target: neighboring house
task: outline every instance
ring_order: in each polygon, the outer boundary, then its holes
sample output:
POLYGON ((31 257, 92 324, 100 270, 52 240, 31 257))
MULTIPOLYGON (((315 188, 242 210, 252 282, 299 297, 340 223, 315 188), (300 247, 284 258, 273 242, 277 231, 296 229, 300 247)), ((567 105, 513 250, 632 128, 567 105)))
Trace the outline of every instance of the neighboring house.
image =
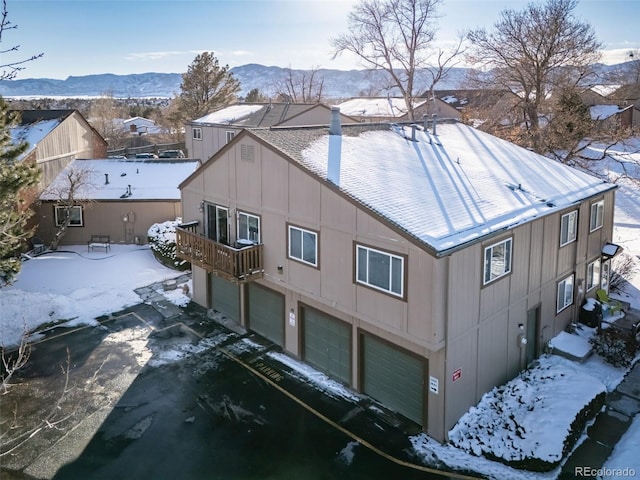
POLYGON ((639 114, 640 112, 632 105, 624 107, 620 107, 617 105, 604 104, 606 105, 593 105, 589 107, 589 110, 591 119, 605 124, 612 129, 615 130, 622 128, 631 128, 637 126, 640 119, 639 114))
POLYGON ((14 142, 24 140, 29 143, 29 147, 19 160, 39 166, 42 173, 38 189, 38 193, 45 189, 68 164, 78 158, 103 158, 107 156, 107 143, 77 110, 20 110, 21 121, 19 125, 11 129, 11 135, 14 142))
MULTIPOLYGON (((325 125, 329 116, 330 108, 324 104, 270 103, 239 103, 218 110, 205 116, 187 123, 185 127, 185 140, 188 158, 197 158, 206 161, 210 158, 244 128, 257 127, 288 126, 325 125)), ((357 121, 342 115, 342 122, 351 123, 357 121)))
POLYGON ((459 113, 465 122, 476 120, 482 122, 488 119, 496 119, 503 118, 506 112, 510 110, 514 102, 513 94, 505 90, 477 89, 458 89, 454 90, 436 90, 433 92, 435 97, 444 102, 459 113))
MULTIPOLYGON (((341 113, 349 116, 361 122, 405 122, 410 120, 406 103, 403 98, 393 97, 360 97, 350 99, 337 105, 341 113)), ((434 114, 441 118, 447 118, 460 119, 460 114, 456 109, 451 107, 446 103, 434 96, 431 100, 424 98, 415 98, 414 120, 420 122, 425 114, 430 119, 434 114)))
POLYGON ((129 132, 133 136, 149 135, 166 133, 162 127, 156 125, 154 121, 146 118, 137 116, 127 119, 118 119, 114 120, 122 131, 129 132))
POLYGON ((71 213, 72 222, 62 240, 62 244, 84 244, 94 235, 110 235, 112 243, 146 243, 148 230, 151 225, 180 217, 181 211, 179 183, 190 175, 198 166, 200 162, 189 160, 136 160, 97 159, 93 160, 77 160, 71 163, 40 196, 40 224, 37 235, 49 244, 62 220, 63 208, 58 206, 60 198, 65 196, 68 189, 67 172, 72 169, 89 172, 87 186, 79 190, 75 196, 78 200, 71 213))
POLYGON ((603 250, 613 239, 614 185, 460 123, 450 121, 431 126, 372 124, 341 125, 333 120, 330 127, 246 129, 180 185, 185 226, 177 229, 177 254, 193 263, 193 300, 220 312, 281 346, 284 350, 356 390, 365 393, 421 425, 430 436, 443 442, 455 422, 486 392, 514 377, 544 351, 550 339, 577 320, 582 302, 599 288, 608 289, 610 258, 603 250))

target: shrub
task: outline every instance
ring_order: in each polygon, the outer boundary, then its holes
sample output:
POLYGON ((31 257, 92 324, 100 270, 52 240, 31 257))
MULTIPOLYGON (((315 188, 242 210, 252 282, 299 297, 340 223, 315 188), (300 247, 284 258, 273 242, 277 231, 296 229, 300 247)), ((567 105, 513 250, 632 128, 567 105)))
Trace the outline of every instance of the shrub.
POLYGON ((610 326, 607 328, 601 329, 591 337, 590 342, 593 346, 595 352, 601 356, 606 362, 618 367, 626 367, 630 365, 636 354, 637 344, 633 334, 622 329, 610 326))
POLYGON ((632 277, 635 272, 636 266, 633 256, 627 254, 623 252, 615 257, 612 262, 612 269, 610 281, 610 289, 616 291, 620 291, 628 279, 632 277))
POLYGON ((176 236, 175 227, 181 223, 181 219, 177 218, 176 220, 157 223, 151 226, 148 231, 148 241, 155 256, 164 266, 178 270, 186 270, 190 268, 190 264, 176 256, 176 236))

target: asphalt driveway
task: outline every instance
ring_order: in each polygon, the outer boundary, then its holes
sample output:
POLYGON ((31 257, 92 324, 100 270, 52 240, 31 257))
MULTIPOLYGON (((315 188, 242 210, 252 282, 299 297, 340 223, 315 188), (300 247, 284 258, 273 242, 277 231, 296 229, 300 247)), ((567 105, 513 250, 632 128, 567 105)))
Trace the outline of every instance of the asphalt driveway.
MULTIPOLYGON (((350 412, 339 399, 333 399, 307 386, 289 382, 269 364, 267 354, 276 347, 250 334, 238 334, 209 319, 200 311, 187 309, 174 316, 146 304, 142 304, 102 319, 102 326, 73 330, 59 329, 34 346, 30 362, 2 402, 3 451, 14 449, 0 458, 2 479, 46 478, 63 479, 272 479, 391 478, 418 479, 443 477, 403 466, 358 443, 340 427, 324 420, 303 402, 293 400, 289 391, 296 390, 297 399, 312 395, 327 403, 323 405, 356 428, 373 428, 359 407, 350 412)), ((406 445, 401 434, 390 450, 406 457, 406 445)), ((381 431, 384 439, 395 440, 381 431)))

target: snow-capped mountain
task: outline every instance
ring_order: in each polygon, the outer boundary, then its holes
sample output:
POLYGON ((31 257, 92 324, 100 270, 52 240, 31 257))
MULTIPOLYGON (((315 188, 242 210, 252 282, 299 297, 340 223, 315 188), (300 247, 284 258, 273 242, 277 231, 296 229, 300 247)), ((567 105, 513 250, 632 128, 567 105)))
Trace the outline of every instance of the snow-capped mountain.
MULTIPOLYGON (((71 76, 64 80, 40 78, 36 79, 24 79, 0 81, 0 95, 6 97, 61 97, 89 97, 109 94, 119 98, 138 98, 151 97, 172 98, 179 92, 182 76, 177 73, 145 73, 125 75, 103 74, 83 76, 71 76)), ((389 82, 382 71, 362 70, 354 70, 346 71, 325 69, 315 71, 314 82, 323 82, 323 97, 337 99, 363 95, 387 95, 389 82)), ((232 68, 231 71, 241 84, 241 97, 256 87, 265 95, 271 96, 279 92, 279 85, 290 76, 295 79, 304 77, 309 78, 311 70, 291 70, 281 67, 250 64, 232 68)), ((465 75, 466 69, 453 69, 447 77, 438 84, 438 88, 451 89, 458 87, 465 75)))

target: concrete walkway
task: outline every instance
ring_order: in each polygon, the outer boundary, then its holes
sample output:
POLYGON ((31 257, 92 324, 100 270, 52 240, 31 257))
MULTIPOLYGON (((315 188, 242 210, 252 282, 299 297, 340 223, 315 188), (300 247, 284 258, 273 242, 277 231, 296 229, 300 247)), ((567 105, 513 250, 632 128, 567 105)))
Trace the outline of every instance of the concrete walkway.
POLYGON ((605 401, 605 406, 596 418, 594 422, 587 430, 587 438, 574 451, 566 461, 558 478, 562 480, 579 478, 580 468, 589 467, 593 469, 601 469, 611 454, 616 444, 628 429, 635 416, 640 413, 640 361, 636 363, 616 389, 608 394, 605 401))

